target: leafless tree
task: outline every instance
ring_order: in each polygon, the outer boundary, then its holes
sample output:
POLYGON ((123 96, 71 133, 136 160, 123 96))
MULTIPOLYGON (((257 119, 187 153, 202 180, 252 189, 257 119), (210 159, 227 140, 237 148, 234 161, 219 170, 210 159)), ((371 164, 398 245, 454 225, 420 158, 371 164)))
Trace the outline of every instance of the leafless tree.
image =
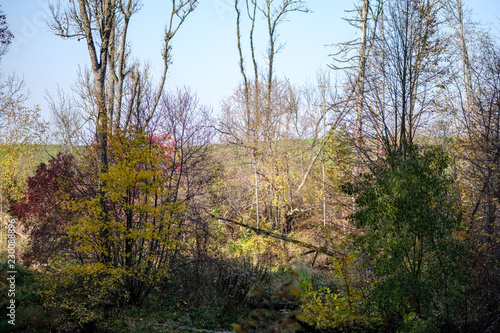
POLYGON ((242 86, 235 93, 235 98, 224 106, 225 114, 220 129, 229 143, 235 144, 246 149, 250 162, 253 167, 255 216, 257 228, 259 228, 261 212, 259 188, 260 174, 260 161, 262 154, 261 142, 269 143, 274 140, 278 140, 282 131, 279 127, 290 120, 289 115, 294 113, 296 99, 293 93, 286 95, 291 90, 274 78, 274 68, 275 58, 282 48, 282 45, 278 43, 278 27, 287 17, 291 12, 307 12, 308 10, 302 0, 267 0, 263 1, 253 0, 246 1, 242 7, 239 1, 235 0, 237 45, 240 70, 243 79, 242 86), (254 41, 255 36, 254 32, 259 17, 265 19, 268 37, 267 44, 266 67, 259 67, 254 41), (249 74, 245 66, 244 45, 242 39, 241 6, 248 17, 249 32, 248 30, 249 51, 252 67, 249 74), (278 86, 285 89, 280 91, 274 91, 278 86), (236 117, 230 116, 233 112, 240 114, 236 117), (277 98, 278 94, 284 98, 277 98))
POLYGON ((467 224, 467 242, 471 244, 474 257, 471 281, 471 301, 468 306, 482 309, 476 319, 486 325, 491 325, 498 317, 499 300, 497 296, 500 291, 498 256, 500 248, 497 240, 500 234, 499 204, 500 192, 500 49, 495 37, 476 27, 465 26, 467 30, 475 28, 476 35, 482 37, 474 40, 465 40, 466 44, 459 44, 462 52, 466 51, 466 55, 458 53, 463 62, 458 62, 455 89, 459 92, 451 95, 453 104, 458 111, 459 131, 455 137, 457 180, 461 193, 464 218, 467 224))
POLYGON ((367 85, 365 100, 366 113, 370 123, 367 133, 371 133, 385 143, 387 149, 400 149, 406 143, 412 143, 417 132, 424 122, 431 109, 432 102, 439 92, 435 89, 437 78, 445 72, 449 64, 443 60, 441 56, 448 40, 440 35, 440 24, 442 20, 442 3, 436 0, 399 0, 386 3, 383 12, 388 15, 383 17, 383 23, 372 57, 368 61, 367 85))
POLYGON ((196 95, 187 88, 181 88, 163 95, 159 103, 157 112, 150 123, 149 129, 158 135, 168 136, 171 147, 171 152, 168 158, 170 165, 171 179, 168 187, 171 192, 169 196, 172 201, 190 202, 203 194, 210 167, 210 146, 215 132, 214 121, 211 115, 211 110, 200 104, 196 95))
POLYGON ((64 91, 59 85, 56 90, 56 95, 52 95, 46 90, 46 100, 53 119, 53 137, 57 143, 61 144, 71 150, 76 145, 82 143, 83 139, 83 128, 86 122, 81 113, 77 108, 73 97, 64 92, 64 91))
MULTIPOLYGON (((185 87, 164 93, 158 105, 157 111, 150 122, 147 129, 157 138, 167 143, 168 153, 167 160, 169 164, 166 184, 169 194, 163 200, 173 203, 181 203, 189 207, 177 221, 179 230, 178 239, 185 247, 188 253, 191 249, 194 256, 199 255, 200 251, 204 251, 210 230, 207 224, 207 216, 204 209, 214 202, 209 193, 210 184, 214 177, 214 173, 218 166, 215 159, 212 145, 215 132, 214 122, 210 109, 200 104, 198 99, 192 91, 185 87)), ((175 262, 171 261, 170 267, 175 267, 175 262)), ((172 260, 176 259, 177 255, 173 255, 172 260)))
POLYGON ((329 66, 336 70, 340 70, 347 74, 346 78, 350 89, 345 100, 348 109, 354 101, 354 135, 358 140, 363 136, 364 100, 364 96, 366 88, 365 82, 367 74, 367 62, 371 55, 372 48, 379 36, 379 26, 382 22, 383 10, 383 1, 375 0, 362 0, 360 5, 357 5, 354 10, 347 11, 355 16, 344 19, 360 32, 360 37, 356 39, 336 44, 337 51, 330 55, 334 62, 329 66))

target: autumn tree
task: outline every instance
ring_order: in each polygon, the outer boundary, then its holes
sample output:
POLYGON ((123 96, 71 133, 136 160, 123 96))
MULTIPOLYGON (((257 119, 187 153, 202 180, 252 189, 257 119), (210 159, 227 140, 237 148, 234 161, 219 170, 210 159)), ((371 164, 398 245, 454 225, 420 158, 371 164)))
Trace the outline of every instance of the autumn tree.
MULTIPOLYGON (((99 172, 105 174, 110 166, 108 159, 107 143, 109 134, 122 125, 120 120, 122 113, 126 113, 126 117, 129 121, 136 105, 143 106, 134 100, 139 90, 139 84, 143 84, 137 70, 128 67, 125 56, 128 54, 127 33, 131 16, 139 10, 139 1, 132 0, 124 1, 105 0, 107 1, 80 0, 63 5, 61 1, 56 1, 50 5, 52 17, 49 27, 58 35, 64 38, 81 38, 86 41, 90 59, 92 76, 82 77, 88 83, 82 86, 90 98, 89 103, 93 111, 92 116, 95 121, 95 133, 98 150, 99 172), (132 97, 128 113, 122 109, 124 82, 127 73, 136 74, 132 86, 132 97)), ((145 110, 138 108, 134 111, 146 113, 141 117, 137 118, 136 128, 140 129, 147 124, 158 105, 163 89, 170 59, 171 40, 186 18, 196 7, 197 1, 186 0, 180 2, 172 1, 172 7, 169 19, 166 25, 162 55, 164 69, 152 108, 145 110)), ((103 179, 99 179, 99 197, 103 221, 107 220, 107 211, 108 207, 103 190, 106 185, 103 179)), ((103 260, 108 263, 113 259, 109 257, 104 255, 103 260)), ((103 238, 108 238, 104 231, 103 238)), ((131 124, 125 122, 126 128, 131 124)))
POLYGON ((32 186, 24 205, 19 206, 19 210, 32 228, 33 246, 46 252, 33 254, 40 260, 58 268, 54 271, 49 269, 44 272, 48 288, 44 293, 48 305, 68 312, 71 318, 83 325, 95 323, 104 312, 117 305, 132 304, 141 304, 159 282, 171 273, 172 263, 178 252, 181 238, 180 229, 186 208, 186 203, 171 199, 170 170, 175 167, 171 161, 172 146, 168 136, 155 136, 131 129, 110 135, 109 150, 111 163, 107 173, 96 172, 97 163, 92 154, 87 154, 83 164, 75 166, 71 157, 62 155, 51 162, 50 169, 42 165, 30 182, 32 186), (99 177, 105 182, 104 192, 108 219, 103 220, 101 202, 94 185, 99 177), (39 192, 44 189, 54 195, 55 199, 47 201, 39 192), (63 218, 63 224, 53 216, 59 212, 63 218), (31 205, 36 205, 34 212, 26 208, 31 205), (36 218, 38 223, 29 222, 29 218, 36 218), (104 257, 112 261, 107 262, 104 257))
POLYGON ((12 206, 12 211, 22 224, 29 235, 28 249, 23 253, 24 262, 28 265, 48 265, 57 257, 82 262, 83 258, 79 253, 76 246, 72 245, 68 237, 68 227, 75 223, 76 215, 64 204, 68 200, 80 200, 84 198, 95 198, 96 194, 91 182, 90 169, 86 170, 79 165, 76 156, 60 153, 55 157, 49 160, 47 164, 41 163, 37 168, 34 174, 28 178, 26 191, 24 197, 12 206))
POLYGON ((205 228, 199 215, 205 199, 204 191, 211 176, 211 166, 208 147, 213 129, 208 112, 187 89, 165 94, 159 104, 158 112, 150 123, 150 128, 139 131, 132 127, 126 132, 120 130, 109 136, 110 167, 107 173, 99 173, 95 154, 96 146, 76 151, 78 158, 62 154, 49 161, 49 165, 40 165, 35 175, 29 179, 29 187, 26 197, 13 208, 30 233, 31 248, 26 257, 32 263, 59 267, 61 275, 49 269, 45 272, 51 289, 45 295, 52 298, 52 291, 64 296, 66 300, 60 304, 51 304, 65 310, 79 309, 74 319, 90 325, 106 309, 117 304, 140 304, 160 281, 176 269, 181 249, 197 241, 196 230, 205 228), (102 214, 96 184, 101 177, 105 184, 104 191, 107 208, 107 221, 96 218, 102 214), (110 257, 113 261, 103 265, 103 256, 110 257))

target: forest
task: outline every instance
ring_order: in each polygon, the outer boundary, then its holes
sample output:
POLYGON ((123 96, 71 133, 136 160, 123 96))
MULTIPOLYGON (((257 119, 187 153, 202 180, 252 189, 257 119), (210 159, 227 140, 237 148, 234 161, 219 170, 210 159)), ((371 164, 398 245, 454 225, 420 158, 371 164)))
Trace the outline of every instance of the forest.
MULTIPOLYGON (((296 86, 275 70, 286 41, 281 39, 282 24, 310 11, 305 0, 231 0, 235 43, 240 81, 231 94, 222 99, 219 114, 202 104, 192 88, 165 88, 179 31, 193 23, 199 0, 172 0, 163 35, 162 72, 156 73, 135 58, 128 38, 129 22, 141 9, 141 0, 50 0, 47 28, 62 39, 78 39, 88 50, 89 66, 81 69, 71 94, 61 88, 46 97, 52 118, 49 124, 39 107, 27 106, 25 81, 0 66, 0 308, 1 332, 400 332, 500 332, 500 45, 497 31, 473 21, 462 0, 356 0, 346 17, 357 37, 351 41, 335 44, 328 64, 315 75, 315 81, 296 86)), ((15 37, 0 6, 0 60, 15 37)))

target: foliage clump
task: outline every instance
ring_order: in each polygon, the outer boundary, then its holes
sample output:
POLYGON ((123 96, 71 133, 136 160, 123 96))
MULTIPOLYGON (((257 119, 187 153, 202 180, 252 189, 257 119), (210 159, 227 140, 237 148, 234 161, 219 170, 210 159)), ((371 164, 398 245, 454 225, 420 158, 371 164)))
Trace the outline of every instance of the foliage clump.
POLYGON ((25 199, 13 207, 31 233, 31 249, 26 254, 33 263, 47 265, 52 268, 45 272, 44 279, 49 289, 42 292, 46 300, 46 305, 64 310, 73 321, 86 325, 99 321, 113 307, 131 304, 141 304, 159 281, 168 277, 172 260, 179 246, 178 237, 180 222, 186 209, 184 204, 170 197, 170 169, 174 167, 169 158, 172 151, 168 137, 154 137, 142 131, 117 131, 109 140, 110 166, 105 172, 95 172, 97 167, 91 150, 87 152, 78 163, 69 155, 60 154, 49 162, 49 167, 42 163, 34 176, 29 179, 29 190, 25 199), (95 184, 102 184, 100 196, 95 184))
POLYGON ((371 286, 366 297, 368 307, 380 312, 390 322, 404 324, 404 327, 429 325, 438 329, 443 325, 457 323, 461 316, 461 304, 464 299, 467 271, 461 264, 466 260, 465 246, 454 236, 462 227, 461 215, 453 185, 453 179, 448 173, 449 158, 440 148, 422 149, 415 145, 404 145, 402 149, 389 152, 383 161, 374 167, 371 174, 365 175, 362 184, 345 186, 347 192, 355 195, 358 209, 350 218, 358 230, 353 236, 354 246, 359 252, 359 257, 365 266, 371 286))

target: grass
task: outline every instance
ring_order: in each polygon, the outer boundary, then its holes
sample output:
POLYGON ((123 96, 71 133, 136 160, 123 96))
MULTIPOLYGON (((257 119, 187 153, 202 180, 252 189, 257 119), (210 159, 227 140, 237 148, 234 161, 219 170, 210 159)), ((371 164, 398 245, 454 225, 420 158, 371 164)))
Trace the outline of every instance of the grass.
POLYGON ((47 163, 51 158, 55 158, 59 152, 71 152, 72 149, 75 153, 76 152, 82 151, 88 147, 82 145, 78 146, 74 146, 70 148, 63 145, 51 144, 45 145, 39 145, 36 156, 37 165, 41 163, 47 163))
POLYGON ((15 317, 15 326, 8 323, 9 317, 7 317, 7 306, 11 298, 8 297, 9 287, 7 283, 7 271, 13 269, 8 269, 6 257, 0 261, 0 295, 2 295, 0 303, 1 307, 0 332, 50 332, 59 319, 58 314, 48 310, 43 305, 43 301, 38 294, 38 290, 42 289, 43 285, 37 278, 38 272, 34 270, 29 270, 20 265, 16 264, 14 271, 16 271, 15 278, 15 297, 13 297, 16 306, 15 317))

